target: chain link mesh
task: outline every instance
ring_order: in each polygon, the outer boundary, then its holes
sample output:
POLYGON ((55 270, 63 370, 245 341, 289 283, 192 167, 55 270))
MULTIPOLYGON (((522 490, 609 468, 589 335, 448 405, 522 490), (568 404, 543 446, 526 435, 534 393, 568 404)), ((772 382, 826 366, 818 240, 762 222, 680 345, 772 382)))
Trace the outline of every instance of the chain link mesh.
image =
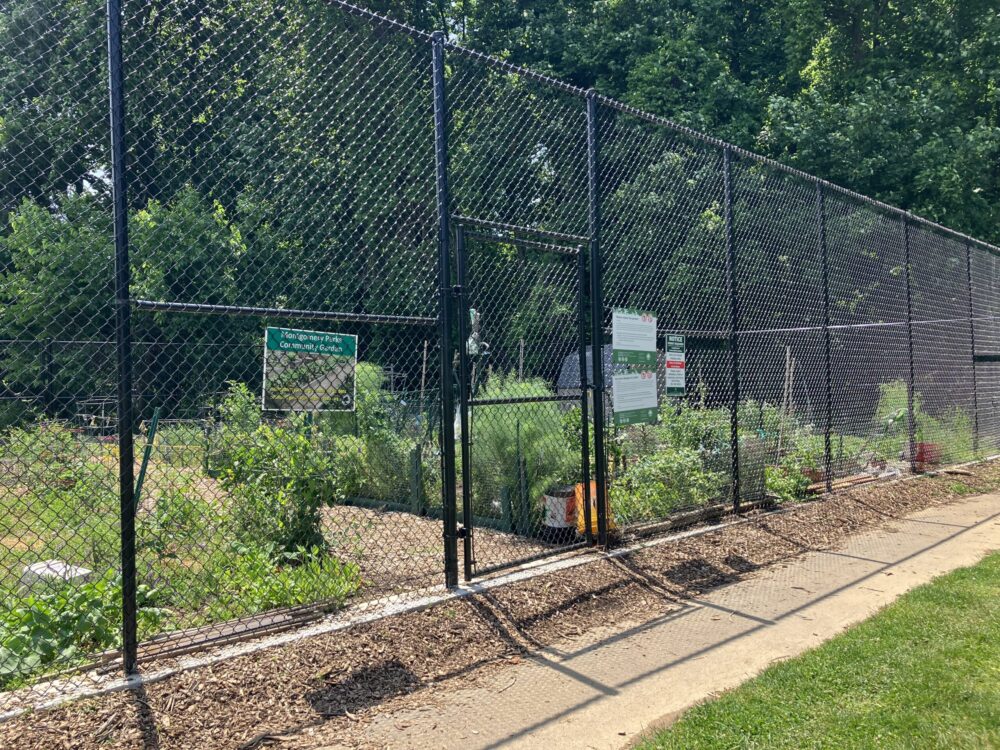
POLYGON ((123 18, 131 284, 134 425, 119 426, 106 27, 102 3, 16 0, 0 8, 0 190, 2 194, 0 340, 0 688, 8 691, 63 673, 70 684, 98 677, 79 668, 112 660, 123 646, 118 431, 135 439, 137 609, 141 659, 288 626, 351 603, 411 595, 441 583, 446 487, 456 488, 469 577, 582 545, 598 532, 596 495, 608 493, 608 530, 619 538, 709 519, 731 509, 802 500, 832 488, 986 456, 1000 449, 998 250, 636 110, 444 41, 448 204, 438 202, 430 35, 333 0, 272 3, 126 0, 123 18), (616 424, 612 349, 612 311, 626 307, 657 316, 658 405, 652 425, 616 424), (663 383, 667 335, 686 337, 684 395, 667 396, 663 383), (439 328, 444 296, 462 320, 462 333, 439 328), (452 273, 440 276, 439 243, 451 244, 452 273), (442 451, 455 450, 455 478, 442 472, 442 451), (456 393, 457 412, 443 413, 441 394, 456 393), (441 427, 454 421, 460 434, 451 447, 441 427), (588 137, 596 143, 596 172, 588 172, 588 137), (603 468, 608 486, 589 481, 603 468), (602 373, 604 393, 588 387, 602 373))

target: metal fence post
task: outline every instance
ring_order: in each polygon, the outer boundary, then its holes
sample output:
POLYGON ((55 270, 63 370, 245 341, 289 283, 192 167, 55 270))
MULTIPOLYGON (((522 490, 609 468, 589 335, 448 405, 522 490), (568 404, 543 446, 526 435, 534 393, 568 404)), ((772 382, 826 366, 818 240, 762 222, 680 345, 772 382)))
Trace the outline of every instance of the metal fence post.
POLYGON ((607 493, 607 473, 605 435, 605 411, 604 407, 605 389, 603 362, 603 329, 604 307, 602 284, 602 266, 600 246, 600 178, 598 158, 598 132, 596 91, 588 90, 586 97, 587 127, 588 200, 588 228, 590 239, 589 255, 590 264, 591 344, 595 471, 597 520, 598 524, 598 543, 605 546, 608 542, 607 493))
POLYGON ((115 250, 115 310, 118 383, 117 394, 117 429, 118 433, 122 598, 123 666, 127 675, 137 672, 137 625, 134 490, 134 466, 132 386, 133 374, 130 309, 130 277, 127 214, 124 91, 124 78, 122 54, 122 21, 120 0, 107 0, 107 17, 109 78, 109 109, 113 202, 113 226, 115 250))
POLYGON ((825 215, 825 197, 822 183, 816 182, 817 198, 818 236, 822 270, 823 298, 823 320, 825 383, 824 471, 826 492, 832 492, 832 455, 831 444, 833 424, 833 402, 831 354, 829 262, 825 215))
POLYGON ((730 304, 730 320, 729 333, 731 384, 730 426, 731 430, 731 496, 734 512, 739 512, 741 504, 741 490, 739 444, 739 403, 740 399, 738 330, 739 326, 739 304, 736 277, 736 266, 737 258, 735 242, 732 173, 732 152, 727 146, 723 151, 724 214, 726 239, 726 286, 730 304))
POLYGON ((459 302, 458 309, 459 367, 458 373, 461 453, 462 501, 463 572, 465 581, 471 581, 473 574, 473 544, 472 478, 471 453, 472 433, 469 416, 470 412, 469 331, 469 307, 467 295, 467 279, 468 262, 464 227, 457 225, 455 233, 455 250, 458 293, 452 297, 459 302))
POLYGON ((906 215, 902 219, 906 289, 906 312, 908 355, 907 401, 909 458, 911 473, 916 473, 916 429, 914 409, 914 386, 915 376, 912 311, 912 278, 909 222, 906 215))
POLYGON ((438 264, 439 298, 440 371, 443 528, 445 586, 452 587, 458 584, 454 415, 452 323, 452 296, 450 254, 450 199, 447 176, 447 116, 445 88, 444 32, 435 31, 432 38, 432 79, 435 145, 436 179, 436 197, 438 217, 438 241, 439 255, 438 264))
POLYGON ((587 282, 586 257, 582 246, 577 253, 578 294, 577 296, 579 317, 578 321, 580 382, 581 396, 581 466, 583 485, 582 499, 584 504, 582 512, 585 526, 585 536, 588 543, 593 544, 594 539, 591 514, 589 429, 588 400, 589 380, 586 369, 586 358, 587 316, 586 312, 587 294, 587 282))
POLYGON ((967 242, 966 247, 967 277, 969 301, 969 326, 971 365, 973 412, 973 457, 978 459, 979 453, 980 431, 978 393, 978 382, 976 366, 975 306, 974 308, 972 264, 972 244, 967 242))

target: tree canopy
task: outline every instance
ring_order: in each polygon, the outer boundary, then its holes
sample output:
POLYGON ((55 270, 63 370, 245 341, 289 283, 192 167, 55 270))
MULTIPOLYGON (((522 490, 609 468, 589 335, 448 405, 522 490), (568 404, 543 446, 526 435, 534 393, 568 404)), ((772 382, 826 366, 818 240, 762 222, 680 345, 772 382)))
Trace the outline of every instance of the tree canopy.
MULTIPOLYGON (((436 312, 436 220, 433 125, 427 41, 392 32, 318 0, 155 0, 125 3, 125 48, 133 294, 160 300, 433 317, 436 312)), ((983 238, 1000 241, 1000 4, 994 1, 664 0, 381 0, 371 8, 425 30, 443 28, 461 44, 601 92, 983 238)), ((0 339, 111 341, 113 326, 104 11, 100 0, 8 0, 0 5, 0 339)), ((605 107, 601 119, 607 305, 645 305, 678 328, 718 329, 725 326, 722 194, 719 151, 605 107)), ((451 50, 448 57, 451 177, 455 211, 584 235, 588 216, 583 101, 451 50)), ((816 324, 819 272, 813 257, 814 195, 749 159, 737 167, 736 230, 742 252, 739 290, 759 327, 816 324)), ((260 327, 245 320, 137 314, 136 339, 156 344, 140 349, 140 387, 173 388, 172 401, 194 408, 227 379, 256 377, 260 327), (224 354, 203 355, 220 341, 233 344, 224 354)), ((847 202, 832 206, 829 232, 854 275, 834 276, 835 305, 850 321, 887 318, 884 289, 872 279, 899 279, 900 258, 893 231, 847 202)), ((485 279, 510 281, 489 318, 509 348, 552 312, 545 307, 560 271, 528 269, 515 252, 494 243, 481 263, 485 279)), ((111 358, 78 349, 55 364, 64 389, 81 396, 106 388, 111 358)), ((395 358, 411 381, 419 379, 424 334, 408 334, 404 353, 399 336, 378 328, 366 337, 367 356, 395 358)), ((6 390, 21 394, 37 389, 41 358, 35 347, 10 347, 0 365, 6 390)), ((566 334, 537 372, 550 378, 573 341, 566 334)), ((569 332, 572 310, 560 308, 554 316, 569 332)), ((949 266, 957 275, 962 247, 949 250, 949 266)))

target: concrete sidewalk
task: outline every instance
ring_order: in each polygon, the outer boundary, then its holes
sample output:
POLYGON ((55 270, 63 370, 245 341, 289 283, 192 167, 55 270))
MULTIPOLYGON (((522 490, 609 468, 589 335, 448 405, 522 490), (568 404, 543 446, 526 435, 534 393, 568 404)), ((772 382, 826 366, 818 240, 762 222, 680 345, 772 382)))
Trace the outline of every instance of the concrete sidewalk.
POLYGON ((586 639, 574 641, 568 650, 552 649, 483 678, 476 687, 456 689, 445 685, 427 692, 423 707, 380 715, 366 730, 371 744, 395 748, 619 748, 631 744, 652 728, 669 722, 678 713, 709 696, 735 686, 774 663, 815 646, 874 613, 906 591, 952 569, 973 564, 989 552, 1000 549, 1000 494, 991 494, 934 508, 850 539, 841 549, 807 554, 784 565, 766 569, 750 579, 714 591, 662 617, 625 630, 609 628, 586 639))

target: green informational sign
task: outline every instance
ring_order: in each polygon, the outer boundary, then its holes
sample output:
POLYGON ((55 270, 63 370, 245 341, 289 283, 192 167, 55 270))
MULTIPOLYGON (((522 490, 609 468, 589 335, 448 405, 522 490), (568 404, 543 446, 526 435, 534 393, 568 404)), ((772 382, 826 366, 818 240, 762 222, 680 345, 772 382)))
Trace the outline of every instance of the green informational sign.
POLYGON ((665 344, 665 392, 668 397, 684 397, 686 388, 686 341, 683 335, 667 334, 665 344))
POLYGON ((271 351, 289 351, 355 357, 357 350, 357 337, 353 335, 271 327, 267 327, 266 332, 266 348, 271 351))
POLYGON ((263 410, 286 411, 353 411, 355 402, 357 351, 357 337, 353 335, 316 331, 269 327, 265 331, 263 392, 262 405, 263 410))
POLYGON ((656 423, 658 415, 657 374, 653 371, 617 373, 613 376, 613 419, 616 426, 650 423, 656 423))
POLYGON ((656 330, 657 320, 654 313, 618 308, 612 311, 612 363, 616 365, 626 365, 637 369, 656 370, 656 330))

